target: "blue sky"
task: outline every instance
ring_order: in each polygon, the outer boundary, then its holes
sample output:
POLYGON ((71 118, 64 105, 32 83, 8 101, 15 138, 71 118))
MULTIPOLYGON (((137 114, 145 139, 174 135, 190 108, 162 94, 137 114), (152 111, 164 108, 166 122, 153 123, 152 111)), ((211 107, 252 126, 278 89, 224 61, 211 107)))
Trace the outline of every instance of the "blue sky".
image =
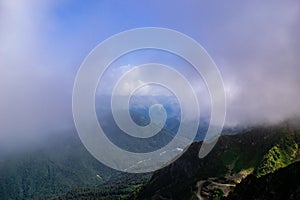
POLYGON ((72 88, 76 73, 82 61, 95 46, 105 39, 119 32, 134 28, 152 26, 170 28, 181 32, 195 39, 207 50, 219 68, 224 80, 228 103, 227 118, 227 124, 250 123, 255 123, 263 121, 277 121, 300 113, 299 107, 300 97, 299 91, 300 79, 299 59, 300 47, 300 6, 298 1, 199 1, 158 1, 82 1, 47 1, 29 0, 25 2, 19 1, 2 0, 0 4, 0 92, 1 96, 0 107, 0 141, 30 140, 50 132, 58 131, 73 126, 71 106, 72 88))

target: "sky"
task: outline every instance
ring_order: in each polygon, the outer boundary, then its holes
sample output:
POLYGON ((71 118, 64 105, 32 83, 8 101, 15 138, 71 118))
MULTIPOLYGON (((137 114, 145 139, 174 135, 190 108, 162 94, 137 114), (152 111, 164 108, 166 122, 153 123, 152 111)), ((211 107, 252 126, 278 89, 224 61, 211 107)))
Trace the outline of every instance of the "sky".
MULTIPOLYGON (((26 142, 73 127, 72 110, 72 90, 77 71, 87 54, 102 41, 115 34, 133 28, 150 27, 162 27, 177 30, 191 37, 201 44, 208 52, 218 67, 223 78, 227 99, 227 114, 226 125, 251 124, 270 122, 276 122, 300 114, 300 65, 300 1, 244 1, 232 0, 228 1, 166 0, 140 1, 136 0, 120 1, 111 0, 103 1, 64 0, 60 1, 38 0, 19 1, 1 0, 0 6, 0 145, 18 145, 17 141, 26 142)), ((134 61, 129 59, 121 66, 134 65, 134 61)))

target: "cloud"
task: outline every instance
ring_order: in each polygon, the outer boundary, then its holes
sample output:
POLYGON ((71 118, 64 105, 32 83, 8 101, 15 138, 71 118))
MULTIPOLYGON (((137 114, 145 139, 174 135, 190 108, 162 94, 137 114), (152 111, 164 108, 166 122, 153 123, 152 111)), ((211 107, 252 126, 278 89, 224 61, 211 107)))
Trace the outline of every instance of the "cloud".
POLYGON ((231 19, 225 22, 221 28, 223 30, 222 37, 219 42, 225 47, 219 53, 219 65, 224 76, 225 86, 227 91, 228 103, 227 123, 231 123, 235 124, 242 123, 255 123, 276 122, 300 114, 299 99, 300 101, 300 70, 299 65, 300 41, 299 37, 300 29, 300 17, 299 2, 292 2, 282 3, 277 1, 271 5, 267 3, 251 4, 247 4, 241 9, 234 11, 231 19))
POLYGON ((47 8, 50 4, 46 1, 36 1, 32 0, 24 2, 18 2, 6 0, 0 2, 1 15, 0 20, 0 53, 1 57, 0 62, 0 94, 1 98, 0 103, 0 126, 1 130, 0 137, 0 145, 18 145, 22 142, 31 141, 50 133, 56 130, 58 126, 64 127, 71 116, 65 116, 70 106, 65 99, 70 98, 71 92, 66 92, 61 85, 66 85, 66 80, 68 76, 61 76, 60 73, 64 70, 54 71, 50 60, 43 60, 46 58, 43 44, 44 36, 44 31, 42 28, 44 24, 50 25, 51 22, 46 19, 47 8))
MULTIPOLYGON (((300 52, 300 6, 298 1, 272 1, 272 4, 259 1, 240 2, 240 1, 221 2, 217 8, 213 2, 191 1, 191 4, 175 3, 171 1, 152 1, 146 4, 128 0, 126 4, 107 1, 93 4, 70 1, 62 2, 30 0, 25 2, 19 1, 1 0, 0 5, 0 127, 0 145, 7 143, 13 144, 16 140, 23 142, 37 138, 63 129, 67 126, 73 126, 72 120, 71 99, 73 83, 76 72, 84 58, 94 46, 111 35, 127 29, 148 26, 160 26, 178 30, 194 38, 205 47, 220 69, 224 82, 227 95, 227 124, 250 124, 270 121, 275 122, 300 113, 300 92, 299 88, 300 82, 299 56, 300 52)), ((169 56, 162 56, 160 52, 155 52, 145 59, 133 56, 118 65, 123 67, 109 73, 103 83, 104 87, 112 89, 111 82, 116 81, 119 76, 127 70, 126 64, 134 66, 141 64, 139 61, 155 62, 171 60, 169 56)), ((193 71, 188 71, 176 58, 174 62, 162 64, 172 64, 188 77, 198 92, 198 98, 202 99, 202 93, 206 91, 202 84, 199 84, 198 77, 193 76, 193 71)), ((149 86, 140 93, 148 93, 149 86)), ((135 86, 128 84, 127 89, 135 86)), ((170 78, 166 75, 159 74, 160 76, 170 78)), ((149 74, 150 77, 158 74, 149 74)), ((208 101, 203 99, 205 105, 208 101)))

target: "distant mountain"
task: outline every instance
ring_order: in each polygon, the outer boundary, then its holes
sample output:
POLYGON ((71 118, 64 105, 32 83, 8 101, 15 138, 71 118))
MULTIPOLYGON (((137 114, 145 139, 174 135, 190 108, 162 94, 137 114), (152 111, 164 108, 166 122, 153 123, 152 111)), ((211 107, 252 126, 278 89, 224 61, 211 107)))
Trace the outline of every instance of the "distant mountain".
POLYGON ((170 165, 154 173, 151 179, 142 189, 139 193, 136 199, 170 199, 174 200, 178 199, 219 199, 224 195, 226 196, 244 178, 250 173, 258 177, 271 173, 292 163, 299 160, 300 129, 292 127, 287 124, 282 124, 277 126, 261 127, 254 128, 243 133, 235 135, 225 135, 221 136, 217 144, 209 155, 203 159, 198 159, 198 154, 201 144, 196 142, 192 144, 188 150, 176 161, 170 165))
MULTIPOLYGON (((191 123, 196 120, 200 122, 198 131, 195 137, 194 141, 199 141, 203 140, 206 133, 209 125, 210 115, 205 109, 201 110, 201 115, 200 119, 187 119, 181 122, 181 112, 180 105, 176 97, 176 96, 159 95, 153 96, 147 96, 137 95, 132 97, 130 101, 128 106, 130 114, 134 122, 141 126, 149 124, 150 120, 149 115, 149 109, 152 105, 157 104, 161 104, 166 111, 167 117, 166 123, 164 127, 164 131, 167 130, 169 134, 157 134, 156 138, 151 138, 157 141, 165 141, 158 145, 153 146, 148 150, 150 151, 161 146, 164 146, 167 142, 171 140, 173 136, 177 133, 180 122, 184 126, 189 127, 191 123), (171 133, 171 137, 169 137, 171 133)), ((136 139, 128 136, 128 135, 123 133, 118 127, 114 120, 111 109, 111 96, 107 95, 101 95, 96 98, 96 109, 97 115, 101 125, 105 132, 110 133, 108 136, 112 141, 114 143, 118 146, 131 151, 140 152, 137 148, 135 150, 137 142, 142 144, 138 146, 145 146, 143 143, 143 139, 136 141, 132 147, 121 146, 128 142, 122 142, 125 141, 135 141, 136 139), (121 135, 122 139, 119 139, 121 135), (115 139, 115 134, 117 139, 115 139)), ((122 96, 115 97, 119 99, 125 98, 122 96)), ((119 112, 124 112, 124 110, 119 110, 119 112)), ((147 141, 151 143, 151 139, 147 141)))

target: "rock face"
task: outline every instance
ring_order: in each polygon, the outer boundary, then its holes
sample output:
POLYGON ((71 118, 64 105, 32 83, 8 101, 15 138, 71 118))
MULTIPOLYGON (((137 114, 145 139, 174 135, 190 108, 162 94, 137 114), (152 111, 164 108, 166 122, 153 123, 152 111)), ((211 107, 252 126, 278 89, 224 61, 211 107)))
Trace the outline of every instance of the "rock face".
MULTIPOLYGON (((228 194, 235 186, 238 183, 250 173, 255 172, 262 163, 263 159, 270 149, 277 145, 281 149, 280 141, 285 141, 287 137, 299 145, 299 131, 294 130, 284 127, 259 127, 237 135, 227 135, 221 136, 217 144, 209 155, 202 159, 197 158, 201 143, 194 142, 180 158, 170 165, 154 173, 151 179, 142 189, 139 193, 136 199, 170 199, 174 200, 191 199, 217 199, 215 195, 219 195, 228 194)), ((252 175, 247 178, 251 181, 256 176, 252 175)), ((296 155, 292 158, 291 163, 297 159, 296 155)), ((299 157, 298 145, 295 146, 295 147, 299 157)), ((281 165, 284 168, 289 163, 281 165)), ((286 155, 285 149, 281 150, 286 155)), ((245 199, 236 197, 236 199, 245 199)), ((234 196, 229 198, 235 198, 234 196)))
POLYGON ((228 198, 225 200, 239 200, 241 199, 246 200, 250 199, 263 200, 300 200, 300 162, 295 162, 297 163, 292 164, 273 173, 257 178, 253 175, 250 175, 239 184, 237 186, 233 192, 229 194, 228 198))

